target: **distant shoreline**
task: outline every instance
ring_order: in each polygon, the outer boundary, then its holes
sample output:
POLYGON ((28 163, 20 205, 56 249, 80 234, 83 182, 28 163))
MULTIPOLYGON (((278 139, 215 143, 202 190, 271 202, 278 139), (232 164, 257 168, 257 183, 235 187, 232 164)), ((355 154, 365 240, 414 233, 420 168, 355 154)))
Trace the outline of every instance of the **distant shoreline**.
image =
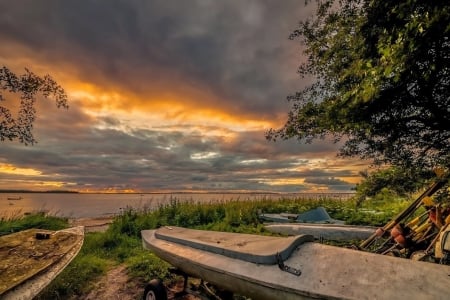
POLYGON ((77 191, 71 191, 59 190, 41 191, 23 190, 0 190, 0 193, 68 193, 72 194, 72 193, 76 194, 80 193, 77 191))
POLYGON ((63 190, 37 191, 29 190, 0 190, 0 193, 6 194, 7 193, 36 193, 43 194, 48 193, 59 194, 119 194, 142 195, 161 195, 184 194, 206 194, 204 195, 213 194, 231 194, 254 195, 266 194, 269 195, 281 195, 279 196, 288 195, 354 195, 356 192, 288 192, 254 191, 178 191, 156 192, 94 192, 65 191, 63 190))

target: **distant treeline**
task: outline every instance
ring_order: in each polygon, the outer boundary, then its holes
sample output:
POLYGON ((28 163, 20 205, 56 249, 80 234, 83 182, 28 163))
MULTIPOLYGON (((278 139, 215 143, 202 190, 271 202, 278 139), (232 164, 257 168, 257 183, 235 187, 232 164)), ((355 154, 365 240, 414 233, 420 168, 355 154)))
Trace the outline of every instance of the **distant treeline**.
POLYGON ((41 191, 23 190, 0 190, 0 193, 79 193, 76 191, 58 190, 41 191))

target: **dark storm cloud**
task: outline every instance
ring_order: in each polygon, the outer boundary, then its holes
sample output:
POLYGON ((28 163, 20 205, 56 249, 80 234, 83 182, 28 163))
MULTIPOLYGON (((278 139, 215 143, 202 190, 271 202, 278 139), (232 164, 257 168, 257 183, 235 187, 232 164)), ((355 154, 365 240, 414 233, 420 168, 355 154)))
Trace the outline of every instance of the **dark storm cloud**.
MULTIPOLYGON (((46 127, 36 131, 43 138, 37 145, 30 147, 13 144, 5 144, 0 150, 0 158, 7 157, 7 162, 22 167, 32 166, 36 169, 41 170, 46 179, 52 178, 69 183, 75 183, 77 187, 92 185, 105 189, 113 187, 119 188, 150 190, 158 189, 173 190, 181 190, 194 188, 226 190, 241 190, 300 191, 307 188, 300 185, 284 185, 270 186, 267 182, 285 178, 310 178, 304 182, 322 185, 328 184, 339 189, 344 187, 348 190, 351 186, 337 179, 328 179, 338 176, 351 176, 351 171, 339 170, 334 171, 317 169, 287 170, 291 167, 301 165, 302 161, 288 151, 281 153, 283 146, 279 144, 265 143, 261 141, 262 133, 242 134, 235 139, 246 142, 237 147, 227 146, 220 136, 191 135, 183 132, 165 132, 136 129, 128 133, 122 131, 109 129, 93 129, 92 127, 79 125, 74 135, 52 139, 61 130, 57 127, 46 127), (192 159, 195 153, 217 153, 210 158, 192 159), (267 153, 280 151, 278 156, 270 157, 267 153)), ((111 124, 121 124, 119 120, 110 117, 99 121, 111 124)), ((68 117, 68 113, 54 115, 59 122, 68 117)), ((307 165, 308 159, 302 162, 307 165)))
POLYGON ((309 177, 305 179, 305 182, 308 183, 323 185, 334 185, 332 186, 339 185, 348 185, 348 183, 342 180, 335 178, 314 177, 313 177, 309 177))
POLYGON ((241 151, 249 153, 252 153, 252 156, 259 155, 260 158, 278 158, 276 159, 285 158, 291 156, 297 156, 301 153, 302 157, 306 158, 309 157, 315 157, 323 155, 326 156, 331 153, 335 153, 339 146, 339 145, 326 140, 318 140, 311 144, 300 144, 296 139, 286 140, 280 140, 275 143, 267 140, 265 137, 264 132, 256 131, 247 131, 242 133, 232 142, 227 144, 223 144, 223 151, 229 151, 233 153, 238 153, 241 151))
POLYGON ((298 55, 293 55, 298 46, 288 40, 287 36, 295 27, 299 19, 304 18, 307 12, 303 4, 295 0, 279 2, 269 1, 128 1, 111 0, 79 2, 71 0, 67 1, 47 0, 41 1, 28 0, 14 2, 4 1, 0 3, 0 36, 5 42, 18 43, 34 51, 33 53, 55 63, 68 63, 78 67, 80 77, 98 81, 97 75, 134 91, 147 91, 167 76, 179 76, 190 85, 212 89, 214 93, 228 99, 227 108, 241 112, 272 116, 274 111, 283 112, 288 108, 283 99, 298 88, 300 82, 295 73, 298 55), (149 85, 145 79, 152 81, 153 85, 149 85), (166 73, 162 70, 171 70, 166 73))

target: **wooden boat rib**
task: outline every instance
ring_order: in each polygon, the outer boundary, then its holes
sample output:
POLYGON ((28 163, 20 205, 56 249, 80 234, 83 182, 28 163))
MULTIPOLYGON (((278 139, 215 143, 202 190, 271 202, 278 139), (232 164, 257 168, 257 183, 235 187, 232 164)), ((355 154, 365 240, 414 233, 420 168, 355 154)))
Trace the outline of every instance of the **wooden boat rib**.
POLYGON ((310 238, 303 239, 303 243, 297 244, 289 257, 282 262, 282 266, 302 271, 300 276, 282 270, 278 264, 262 264, 251 262, 236 256, 236 252, 247 253, 262 251, 276 256, 279 251, 286 248, 282 237, 252 236, 233 233, 229 233, 193 230, 175 227, 141 231, 144 248, 151 250, 158 256, 189 275, 200 278, 227 290, 256 299, 417 299, 448 299, 448 288, 450 284, 450 267, 446 266, 403 259, 336 247, 306 241, 310 238), (207 246, 214 243, 214 248, 220 248, 223 240, 228 242, 223 244, 223 248, 235 247, 233 257, 218 253, 217 249, 210 251, 207 246), (178 240, 186 240, 180 244, 178 240))
POLYGON ((78 253, 82 246, 84 238, 84 226, 79 226, 57 231, 52 231, 32 229, 23 231, 13 234, 0 237, 0 268, 2 271, 2 276, 0 276, 0 298, 10 300, 20 300, 32 299, 54 279, 73 259, 78 253), (36 239, 36 234, 46 236, 42 239, 36 239))

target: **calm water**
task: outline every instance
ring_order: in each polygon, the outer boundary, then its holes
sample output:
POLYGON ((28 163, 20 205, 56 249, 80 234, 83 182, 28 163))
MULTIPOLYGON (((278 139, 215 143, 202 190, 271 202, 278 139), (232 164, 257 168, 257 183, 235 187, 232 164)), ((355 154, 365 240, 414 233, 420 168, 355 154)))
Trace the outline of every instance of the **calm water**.
POLYGON ((191 201, 208 203, 220 201, 239 200, 251 200, 272 199, 274 200, 286 197, 291 198, 307 198, 329 196, 339 199, 345 199, 353 194, 288 194, 284 195, 274 194, 179 194, 76 194, 66 193, 62 194, 50 193, 21 193, 7 194, 0 193, 0 217, 8 217, 22 215, 29 212, 44 211, 52 215, 74 218, 83 218, 109 216, 117 214, 127 207, 132 207, 138 209, 152 209, 156 208, 161 204, 169 203, 173 199, 180 201, 191 201), (20 198, 20 200, 11 200, 7 198, 20 198))

